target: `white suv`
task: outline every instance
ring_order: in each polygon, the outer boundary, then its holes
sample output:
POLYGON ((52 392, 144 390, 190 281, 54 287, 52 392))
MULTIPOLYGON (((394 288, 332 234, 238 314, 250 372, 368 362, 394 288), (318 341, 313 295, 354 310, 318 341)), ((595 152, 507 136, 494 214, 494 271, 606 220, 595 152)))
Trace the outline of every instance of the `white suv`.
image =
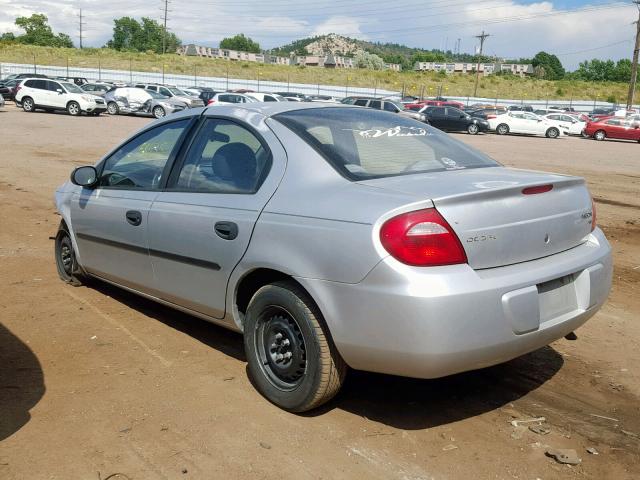
POLYGON ((94 115, 98 115, 106 110, 106 105, 103 99, 95 95, 88 94, 74 84, 67 82, 38 78, 28 78, 23 80, 17 90, 15 97, 16 104, 21 104, 25 112, 33 112, 38 108, 46 111, 61 110, 66 110, 70 115, 75 116, 79 115, 83 112, 94 115))

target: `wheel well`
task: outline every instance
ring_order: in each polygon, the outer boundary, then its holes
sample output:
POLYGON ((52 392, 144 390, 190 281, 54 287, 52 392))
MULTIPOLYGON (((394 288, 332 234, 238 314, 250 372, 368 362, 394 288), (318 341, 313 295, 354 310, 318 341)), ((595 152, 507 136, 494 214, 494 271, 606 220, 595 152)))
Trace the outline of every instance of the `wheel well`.
POLYGON ((261 287, 277 281, 286 280, 296 281, 291 276, 273 269, 260 268, 250 272, 241 279, 236 289, 235 300, 236 306, 243 318, 252 297, 261 287))
POLYGON ((70 100, 66 105, 67 109, 68 107, 71 103, 75 103, 79 105, 79 103, 78 102, 74 100, 70 100))

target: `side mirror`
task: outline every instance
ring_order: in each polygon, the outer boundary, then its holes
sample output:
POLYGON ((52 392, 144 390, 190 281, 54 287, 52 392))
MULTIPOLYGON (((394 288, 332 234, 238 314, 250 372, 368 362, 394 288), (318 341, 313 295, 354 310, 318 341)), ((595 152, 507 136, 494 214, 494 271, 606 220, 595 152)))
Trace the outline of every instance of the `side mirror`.
POLYGON ((98 174, 96 168, 92 166, 82 166, 73 170, 70 177, 71 182, 76 185, 81 186, 85 188, 90 188, 94 187, 97 183, 98 179, 98 174))
POLYGON ((59 94, 63 94, 63 90, 62 89, 58 89, 56 90, 59 94))

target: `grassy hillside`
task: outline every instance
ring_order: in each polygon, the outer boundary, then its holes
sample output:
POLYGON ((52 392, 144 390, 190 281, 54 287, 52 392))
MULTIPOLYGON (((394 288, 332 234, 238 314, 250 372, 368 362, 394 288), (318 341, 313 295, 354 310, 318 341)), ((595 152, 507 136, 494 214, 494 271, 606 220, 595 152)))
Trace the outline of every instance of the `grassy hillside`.
MULTIPOLYGON (((268 65, 248 62, 233 62, 168 54, 118 52, 110 49, 70 49, 8 44, 0 44, 0 62, 33 64, 34 60, 41 65, 65 66, 68 60, 70 67, 97 68, 99 64, 104 69, 116 69, 140 71, 161 72, 163 63, 167 73, 223 77, 228 74, 230 78, 255 79, 301 83, 357 86, 395 90, 404 90, 410 94, 420 94, 424 87, 425 95, 434 96, 441 85, 443 95, 462 96, 473 95, 473 75, 406 72, 328 69, 311 67, 268 65)), ((567 81, 550 81, 502 76, 481 77, 478 95, 488 98, 543 99, 547 98, 551 100, 588 99, 623 102, 626 97, 627 85, 623 83, 567 81)))

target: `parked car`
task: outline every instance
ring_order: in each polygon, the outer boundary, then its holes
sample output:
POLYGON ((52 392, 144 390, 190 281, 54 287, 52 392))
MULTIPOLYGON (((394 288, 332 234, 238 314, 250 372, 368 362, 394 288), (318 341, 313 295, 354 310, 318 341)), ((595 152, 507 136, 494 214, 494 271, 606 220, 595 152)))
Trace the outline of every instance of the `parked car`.
POLYGON ((282 96, 277 94, 253 92, 245 94, 246 95, 253 98, 258 101, 263 102, 284 102, 288 101, 282 96))
POLYGON ((110 115, 123 114, 152 115, 156 118, 161 118, 167 115, 181 111, 188 108, 185 102, 174 97, 168 97, 154 91, 131 87, 120 87, 111 90, 105 94, 104 98, 107 104, 107 110, 110 115))
POLYGON ((14 79, 6 82, 0 86, 0 96, 7 100, 14 100, 17 87, 22 81, 21 79, 14 79))
POLYGON ((248 94, 230 93, 218 93, 211 99, 209 101, 208 105, 216 105, 235 104, 252 103, 259 102, 255 98, 247 95, 248 94))
POLYGON ((599 108, 595 108, 595 109, 589 113, 589 117, 593 120, 597 120, 596 119, 608 117, 614 115, 617 109, 615 108, 599 108))
POLYGON ((4 108, 5 106, 5 101, 4 97, 0 95, 0 108, 4 108))
POLYGON ((480 118, 474 117, 454 107, 433 107, 429 106, 419 111, 427 117, 429 124, 443 131, 466 131, 470 134, 476 134, 480 132, 485 132, 489 130, 489 125, 488 121, 480 118))
POLYGON ((554 108, 539 108, 532 111, 537 115, 542 116, 543 116, 547 115, 551 113, 559 113, 561 114, 566 113, 565 111, 560 109, 554 108))
POLYGON ((378 110, 382 110, 386 111, 424 122, 428 120, 425 115, 421 113, 407 109, 404 105, 398 102, 367 97, 356 98, 352 105, 366 107, 378 110))
POLYGON ((309 101, 309 99, 307 95, 302 93, 294 92, 273 92, 275 93, 282 96, 286 98, 296 98, 301 99, 298 101, 309 101))
POLYGON ((583 135, 586 126, 586 122, 578 120, 576 117, 569 115, 565 113, 551 113, 544 116, 548 120, 554 121, 565 127, 569 135, 583 135))
POLYGON ((198 92, 199 98, 203 101, 206 106, 210 100, 216 95, 214 94, 220 93, 220 91, 217 91, 209 87, 201 87, 196 86, 188 88, 193 92, 198 92))
POLYGON ((98 116, 107 109, 105 101, 100 97, 86 93, 76 85, 72 83, 39 78, 29 78, 21 81, 16 90, 15 97, 16 103, 20 104, 25 112, 34 112, 38 109, 46 111, 66 110, 71 116, 77 116, 85 113, 98 116))
POLYGON ((512 111, 517 112, 515 111, 529 112, 533 112, 534 108, 530 105, 511 105, 507 107, 507 111, 512 111))
POLYGON ((282 97, 286 100, 292 102, 301 102, 304 100, 298 97, 282 97))
POLYGON ((557 122, 540 117, 530 112, 514 111, 510 111, 506 113, 495 117, 488 120, 491 130, 495 130, 497 134, 502 135, 511 133, 537 135, 543 135, 549 138, 556 138, 568 134, 568 129, 557 122))
POLYGON ((86 84, 90 82, 89 81, 88 79, 84 77, 78 77, 70 76, 72 77, 64 76, 55 77, 55 80, 59 80, 67 82, 73 83, 78 86, 81 86, 86 84))
POLYGON ((111 85, 102 83, 87 83, 80 86, 82 90, 88 93, 96 95, 103 97, 109 90, 113 88, 111 85))
POLYGON ((74 286, 90 275, 242 333, 251 381, 269 401, 288 411, 302 412, 320 406, 338 392, 349 368, 419 378, 433 378, 501 363, 540 348, 574 331, 598 311, 610 291, 612 272, 611 247, 596 223, 595 210, 583 178, 506 168, 480 152, 427 125, 389 112, 342 106, 277 102, 255 103, 185 111, 145 126, 93 166, 78 167, 54 195, 61 222, 55 241, 55 260, 60 279, 74 286))
POLYGON ((326 103, 340 103, 337 98, 332 96, 326 95, 309 95, 309 101, 313 102, 326 103))
POLYGON ((204 106, 205 104, 200 98, 191 96, 182 91, 178 88, 174 86, 167 86, 159 84, 149 83, 136 83, 135 87, 155 92, 165 97, 169 97, 182 102, 189 108, 195 108, 204 106))
POLYGON ((480 118, 484 120, 487 120, 491 118, 495 118, 495 116, 505 114, 507 110, 503 107, 488 107, 468 112, 472 117, 480 118))
POLYGON ((640 142, 640 120, 632 119, 610 117, 600 120, 598 120, 587 123, 584 131, 586 136, 591 137, 599 141, 605 140, 607 138, 633 140, 640 142))
POLYGON ((22 80, 28 78, 48 78, 47 76, 43 74, 31 73, 21 73, 19 74, 12 74, 4 78, 0 83, 6 83, 7 81, 14 80, 22 80))

